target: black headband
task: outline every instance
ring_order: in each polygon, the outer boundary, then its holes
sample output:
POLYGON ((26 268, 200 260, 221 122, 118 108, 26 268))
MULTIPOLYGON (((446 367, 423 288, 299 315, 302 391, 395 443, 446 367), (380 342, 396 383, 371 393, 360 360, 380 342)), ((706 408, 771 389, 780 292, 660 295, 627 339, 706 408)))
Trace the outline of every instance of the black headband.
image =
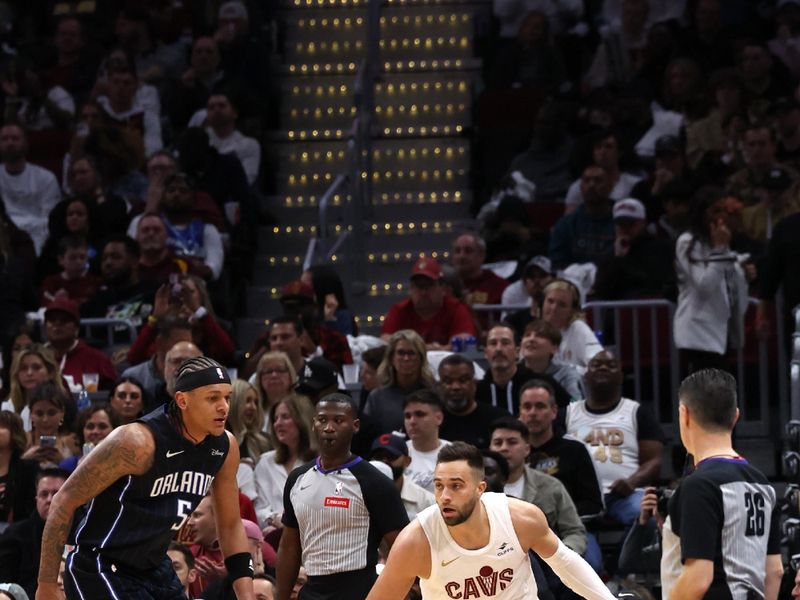
POLYGON ((190 391, 203 386, 225 383, 230 384, 231 380, 226 369, 219 367, 209 367, 202 370, 182 373, 178 378, 175 385, 175 390, 185 392, 190 391))

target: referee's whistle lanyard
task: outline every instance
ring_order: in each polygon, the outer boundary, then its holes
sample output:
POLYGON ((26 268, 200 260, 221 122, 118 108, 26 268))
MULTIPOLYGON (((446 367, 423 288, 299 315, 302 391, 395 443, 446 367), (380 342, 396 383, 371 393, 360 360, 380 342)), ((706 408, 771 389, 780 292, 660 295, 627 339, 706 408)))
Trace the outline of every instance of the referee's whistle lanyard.
POLYGON ((687 469, 686 475, 692 472, 701 465, 710 461, 717 462, 725 462, 739 464, 749 464, 745 458, 737 454, 723 454, 719 455, 713 455, 705 458, 687 469))
POLYGON ((328 469, 324 468, 321 461, 321 457, 318 456, 316 459, 316 467, 317 471, 325 475, 334 472, 343 470, 351 467, 357 464, 363 460, 361 456, 355 455, 351 455, 351 458, 346 462, 342 464, 332 467, 328 469))
MULTIPOLYGON (((507 409, 510 414, 514 415, 513 398, 513 380, 509 380, 508 384, 506 386, 506 393, 507 409)), ((497 386, 494 382, 490 384, 492 406, 498 406, 497 390, 497 386)))

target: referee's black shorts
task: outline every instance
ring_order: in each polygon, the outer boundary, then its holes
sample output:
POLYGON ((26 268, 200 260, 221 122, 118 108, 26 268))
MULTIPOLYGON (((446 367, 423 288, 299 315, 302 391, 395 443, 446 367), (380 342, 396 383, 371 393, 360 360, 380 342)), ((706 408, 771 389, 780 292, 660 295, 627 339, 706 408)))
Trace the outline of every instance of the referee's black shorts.
POLYGON ((114 564, 111 560, 94 553, 72 551, 68 556, 65 563, 64 584, 66 599, 71 600, 186 600, 170 559, 166 555, 160 565, 154 569, 144 571, 134 570, 114 564))
POLYGON ((307 583, 300 589, 299 600, 365 600, 377 578, 377 574, 374 566, 360 570, 321 576, 309 576, 307 583))

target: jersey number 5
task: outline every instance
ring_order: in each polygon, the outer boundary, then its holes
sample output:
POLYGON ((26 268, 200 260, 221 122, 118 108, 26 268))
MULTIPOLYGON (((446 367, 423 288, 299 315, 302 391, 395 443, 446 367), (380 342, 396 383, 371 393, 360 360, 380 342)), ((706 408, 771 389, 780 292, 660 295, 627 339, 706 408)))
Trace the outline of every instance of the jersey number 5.
POLYGON ((763 536, 765 531, 765 501, 761 493, 755 492, 756 493, 745 492, 745 505, 747 513, 746 531, 745 536, 763 536))
POLYGON ((177 500, 177 516, 180 520, 171 527, 171 530, 176 531, 180 530, 190 515, 192 508, 192 503, 188 501, 184 500, 177 500))

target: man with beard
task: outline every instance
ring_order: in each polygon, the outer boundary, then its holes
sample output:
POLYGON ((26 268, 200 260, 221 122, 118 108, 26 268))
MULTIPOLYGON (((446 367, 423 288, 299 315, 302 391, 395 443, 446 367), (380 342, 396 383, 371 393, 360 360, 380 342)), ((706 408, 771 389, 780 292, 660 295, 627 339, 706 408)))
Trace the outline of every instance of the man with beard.
POLYGON ((445 357, 440 363, 438 369, 440 384, 440 390, 444 411, 444 417, 438 434, 442 439, 466 441, 479 447, 487 447, 490 438, 488 425, 497 418, 510 414, 504 408, 477 402, 475 398, 476 388, 474 364, 462 355, 455 353, 445 357))
POLYGON ((187 176, 181 172, 165 178, 164 191, 161 203, 164 223, 168 234, 168 244, 175 254, 188 262, 191 270, 206 280, 215 280, 219 278, 224 264, 224 251, 219 231, 212 225, 195 218, 193 214, 194 192, 187 176))
POLYGON ((435 490, 437 505, 427 508, 400 534, 377 581, 367 600, 402 600, 418 576, 423 597, 427 599, 465 598, 489 596, 509 600, 537 597, 537 588, 528 553, 531 549, 547 563, 566 585, 588 600, 609 600, 614 598, 597 575, 583 559, 563 544, 548 526, 544 514, 535 505, 497 493, 485 492, 487 485, 484 479, 484 458, 476 447, 457 441, 440 451, 436 469, 435 490))
POLYGON ((531 372, 521 363, 517 363, 519 349, 514 330, 508 324, 500 324, 491 328, 487 335, 485 353, 490 368, 477 386, 476 398, 479 402, 501 407, 513 415, 518 414, 520 390, 524 383, 533 378, 544 379, 554 387, 559 406, 566 406, 570 401, 570 395, 548 374, 531 372))
POLYGON ((527 426, 529 433, 528 441, 531 448, 529 463, 533 468, 556 478, 563 483, 574 503, 579 515, 584 518, 598 515, 603 509, 602 499, 592 461, 584 445, 580 442, 557 434, 554 429, 558 411, 552 387, 545 381, 534 379, 525 384, 520 393, 520 405, 519 420, 527 426))
POLYGON ((101 274, 104 283, 100 291, 80 308, 82 316, 87 317, 130 319, 138 326, 150 314, 153 304, 157 283, 140 281, 138 267, 140 251, 136 241, 124 235, 115 235, 108 238, 101 253, 101 274))
POLYGON ((8 218, 19 228, 27 232, 34 242, 37 256, 40 252, 48 235, 48 218, 50 213, 58 203, 61 196, 58 183, 55 177, 50 171, 27 162, 26 157, 28 149, 25 131, 19 124, 6 124, 0 130, 0 156, 4 165, 0 170, 0 195, 3 200, 8 218))
POLYGON ((623 376, 619 362, 611 352, 604 350, 595 355, 589 362, 585 376, 587 399, 569 404, 567 411, 566 427, 568 434, 584 443, 593 461, 605 503, 607 516, 625 525, 630 525, 639 515, 644 485, 655 485, 660 473, 664 434, 654 416, 644 405, 621 396, 623 376))
POLYGON ((412 480, 404 475, 406 469, 412 462, 405 439, 396 434, 382 434, 373 442, 369 456, 370 460, 381 461, 390 467, 395 486, 399 493, 405 507, 409 520, 413 520, 421 511, 435 503, 434 495, 418 485, 412 480))
POLYGON ((278 552, 277 573, 277 600, 289 600, 302 562, 310 578, 299 594, 302 600, 363 600, 374 583, 379 545, 383 539, 391 546, 401 529, 408 524, 405 508, 395 487, 379 470, 351 452, 351 442, 360 425, 356 403, 350 396, 334 393, 323 397, 317 404, 313 424, 314 431, 319 443, 319 457, 295 469, 289 476, 284 489, 283 531, 278 552))

